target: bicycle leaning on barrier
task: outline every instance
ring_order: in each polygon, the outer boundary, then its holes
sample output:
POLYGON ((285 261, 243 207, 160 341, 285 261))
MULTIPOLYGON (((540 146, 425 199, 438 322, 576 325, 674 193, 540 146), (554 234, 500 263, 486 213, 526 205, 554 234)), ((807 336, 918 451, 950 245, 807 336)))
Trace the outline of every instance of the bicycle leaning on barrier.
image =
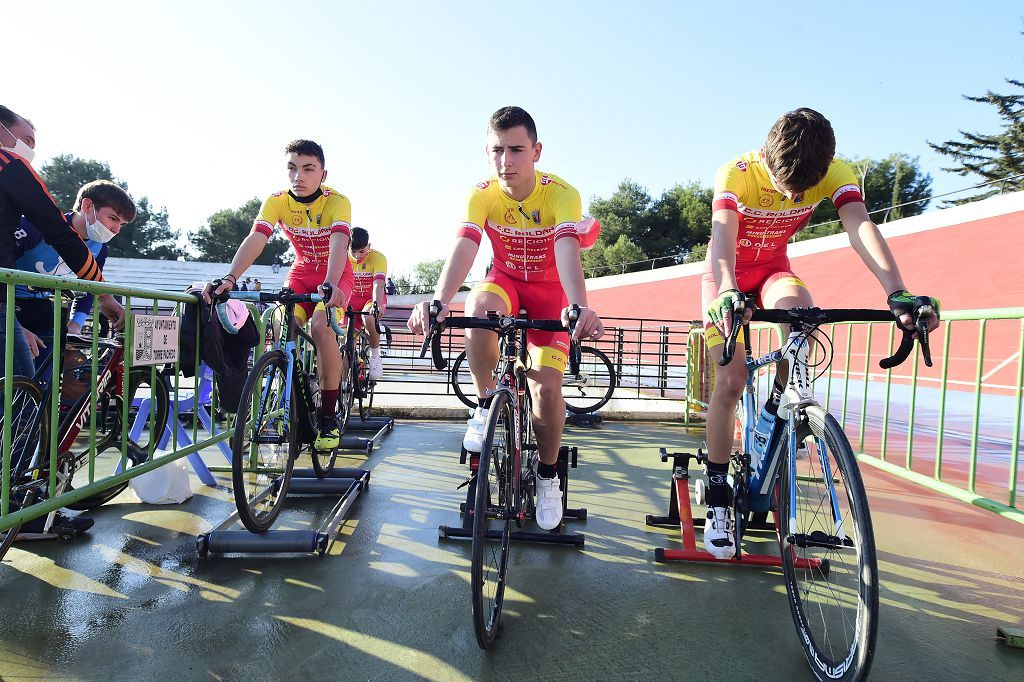
MULTIPOLYGON (((568 330, 560 320, 533 320, 494 313, 485 318, 448 317, 438 323, 436 318, 442 307, 436 300, 430 306, 430 326, 420 353, 423 358, 429 344, 435 369, 444 369, 446 362, 442 354, 440 335, 446 327, 488 329, 499 335, 499 359, 494 371, 497 384, 491 403, 476 471, 476 498, 466 513, 473 516, 471 572, 472 613, 477 641, 481 648, 488 649, 497 635, 503 601, 509 557, 512 522, 519 527, 533 516, 538 450, 532 427, 532 396, 527 384, 529 357, 526 341, 526 330, 551 331, 568 331, 571 340, 580 311, 579 306, 570 305, 568 330)), ((570 341, 569 358, 570 374, 577 374, 580 352, 578 342, 570 341)))
MULTIPOLYGON (((113 338, 96 338, 96 375, 91 390, 84 390, 66 411, 61 409, 56 421, 56 452, 50 453, 53 353, 41 364, 32 377, 16 376, 12 378, 12 409, 9 416, 0 415, 0 429, 11 429, 11 456, 10 499, 11 509, 25 509, 42 500, 57 497, 73 490, 77 475, 84 484, 95 478, 95 458, 111 447, 121 452, 124 405, 124 334, 118 334, 113 338), (91 455, 93 444, 78 441, 84 429, 96 434, 94 441, 95 455, 91 455)), ((125 434, 126 447, 107 476, 148 461, 153 444, 165 430, 170 404, 169 388, 163 375, 148 367, 133 367, 128 373, 128 396, 150 397, 149 442, 125 434)), ((75 510, 89 510, 110 501, 129 485, 123 481, 67 506, 75 510)), ((92 362, 65 369, 62 353, 57 366, 58 396, 64 384, 71 379, 88 381, 92 374, 92 362)), ((58 514, 54 511, 47 516, 42 533, 55 533, 59 539, 68 539, 75 533, 72 526, 55 522, 58 514)), ((64 332, 58 347, 91 352, 94 340, 64 332)), ((4 556, 22 528, 23 521, 0 533, 0 559, 4 556)), ((0 396, 6 382, 0 378, 0 396)), ((60 328, 66 331, 66 314, 60 328)))
MULTIPOLYGON (((790 325, 791 332, 782 347, 755 359, 746 343, 747 384, 737 410, 742 429, 741 448, 731 458, 735 544, 739 561, 743 532, 750 523, 764 522, 768 511, 773 511, 791 612, 804 653, 817 679, 855 680, 868 675, 876 643, 879 599, 875 545, 867 497, 854 452, 840 424, 813 397, 814 376, 809 372, 822 363, 809 364, 812 339, 831 347, 831 341, 819 327, 835 322, 894 322, 892 311, 798 308, 786 310, 755 310, 750 320, 790 325), (778 400, 777 419, 767 435, 758 430, 754 378, 761 368, 782 362, 789 371, 784 391, 773 391, 768 400, 778 400)), ((937 314, 928 298, 920 299, 914 313, 915 331, 904 330, 901 344, 894 355, 879 362, 884 370, 898 365, 909 357, 918 338, 926 365, 932 365, 928 341, 928 316, 937 314)), ((732 324, 721 362, 723 366, 733 359, 740 328, 748 340, 751 332, 743 322, 743 305, 732 311, 732 324)))

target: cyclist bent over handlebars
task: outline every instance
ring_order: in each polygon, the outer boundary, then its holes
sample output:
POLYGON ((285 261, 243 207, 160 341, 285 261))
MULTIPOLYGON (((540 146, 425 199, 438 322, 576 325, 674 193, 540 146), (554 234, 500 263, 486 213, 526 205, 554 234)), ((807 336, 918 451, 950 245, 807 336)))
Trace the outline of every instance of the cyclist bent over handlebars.
MULTIPOLYGON (((764 308, 812 307, 813 301, 807 287, 792 270, 785 250, 790 237, 808 224, 815 205, 827 197, 835 204, 852 246, 888 294, 888 304, 902 327, 912 330, 918 310, 929 304, 934 312, 925 312, 929 332, 938 327, 938 300, 913 296, 907 291, 895 261, 882 235, 867 213, 854 173, 843 161, 834 158, 835 138, 829 121, 813 109, 801 108, 783 115, 772 128, 762 149, 736 158, 718 169, 715 181, 712 234, 702 280, 702 304, 708 349, 716 363, 722 359, 725 338, 731 333, 732 312, 744 310, 743 323, 749 321, 751 313, 745 293, 764 308)), ((717 368, 706 424, 709 482, 707 519, 704 536, 705 549, 716 558, 732 558, 736 552, 730 508, 731 491, 726 481, 735 409, 747 382, 742 331, 734 355, 742 359, 717 368)), ((787 370, 784 362, 779 368, 768 404, 758 419, 756 432, 770 435, 787 370)))

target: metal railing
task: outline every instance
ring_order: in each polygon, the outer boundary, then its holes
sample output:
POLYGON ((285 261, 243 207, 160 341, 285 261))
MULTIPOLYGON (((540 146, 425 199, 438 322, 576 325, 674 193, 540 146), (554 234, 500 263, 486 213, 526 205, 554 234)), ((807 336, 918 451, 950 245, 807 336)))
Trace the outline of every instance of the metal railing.
MULTIPOLYGON (((934 367, 926 368, 917 353, 901 367, 880 371, 877 360, 893 353, 893 325, 878 323, 839 323, 821 328, 832 341, 831 348, 817 343, 816 394, 820 402, 840 421, 861 461, 1024 524, 1024 511, 1017 505, 1022 483, 1020 455, 1024 369, 1024 307, 984 310, 943 311, 942 327, 931 336, 934 367), (825 351, 830 351, 830 362, 825 367, 825 351)), ((691 337, 691 381, 689 404, 706 409, 708 388, 713 379, 713 362, 698 363, 703 334, 696 330, 691 337)), ((756 355, 778 347, 780 329, 767 325, 752 329, 752 347, 756 355)), ((758 396, 762 400, 768 386, 769 368, 757 376, 758 396)))

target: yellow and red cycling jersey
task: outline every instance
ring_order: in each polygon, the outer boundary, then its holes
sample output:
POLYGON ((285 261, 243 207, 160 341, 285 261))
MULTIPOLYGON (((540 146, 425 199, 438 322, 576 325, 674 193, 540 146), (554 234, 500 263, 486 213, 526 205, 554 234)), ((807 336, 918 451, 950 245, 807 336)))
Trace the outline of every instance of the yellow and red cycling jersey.
POLYGON ((311 202, 305 197, 299 199, 290 192, 284 191, 273 194, 264 202, 251 230, 270 237, 278 226, 282 227, 296 254, 295 269, 326 269, 328 260, 330 236, 335 233, 350 234, 351 204, 348 198, 327 186, 322 186, 311 202))
POLYGON ((582 217, 582 206, 579 192, 555 175, 536 171, 536 183, 533 192, 522 202, 516 201, 502 191, 495 178, 477 184, 469 198, 466 215, 458 233, 458 237, 467 237, 479 244, 485 232, 491 243, 494 254, 493 269, 518 280, 529 282, 559 282, 555 259, 554 245, 557 240, 568 237, 580 240, 575 227, 582 217))
POLYGON ((349 256, 350 264, 353 270, 355 281, 352 302, 354 308, 359 301, 365 302, 372 299, 374 281, 385 281, 387 274, 387 261, 385 255, 372 248, 363 260, 359 261, 349 256))
POLYGON ((845 163, 837 158, 832 161, 824 178, 816 185, 789 201, 773 187, 764 161, 757 150, 743 155, 721 166, 716 174, 712 210, 731 210, 739 215, 736 260, 737 270, 760 261, 769 261, 785 258, 788 240, 795 234, 807 226, 816 205, 827 197, 839 208, 852 202, 864 202, 853 170, 845 163))

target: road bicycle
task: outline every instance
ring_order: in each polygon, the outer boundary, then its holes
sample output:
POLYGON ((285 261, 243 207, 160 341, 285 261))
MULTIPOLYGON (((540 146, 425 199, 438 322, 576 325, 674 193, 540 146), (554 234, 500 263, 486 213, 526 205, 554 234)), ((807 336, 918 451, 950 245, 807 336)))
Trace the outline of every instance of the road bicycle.
MULTIPOLYGON (((896 322, 889 310, 824 310, 815 307, 784 310, 754 310, 752 321, 790 325, 791 332, 782 347, 754 359, 748 342, 745 346, 748 380, 736 414, 742 427, 741 449, 732 455, 730 465, 737 560, 742 559, 741 542, 746 528, 763 524, 769 511, 773 512, 791 613, 806 657, 817 679, 842 680, 863 679, 870 669, 877 637, 879 591, 876 552, 867 497, 855 454, 840 424, 814 399, 812 370, 823 363, 809 364, 812 340, 831 349, 831 342, 820 326, 840 322, 896 322), (788 370, 785 388, 773 391, 767 400, 777 402, 777 418, 769 433, 758 432, 754 379, 761 368, 783 362, 788 370)), ((916 311, 915 329, 926 365, 931 366, 926 317, 933 312, 928 298, 921 298, 916 311)), ((750 327, 742 324, 743 311, 733 312, 732 325, 720 365, 732 361, 740 328, 750 340, 750 327)), ((904 330, 901 345, 893 356, 879 361, 884 370, 901 364, 913 352, 915 333, 904 330)), ((697 457, 706 463, 704 452, 697 457)))
MULTIPOLYGON (((536 473, 539 456, 532 425, 532 400, 526 377, 530 364, 526 341, 527 330, 566 331, 560 320, 528 320, 523 312, 517 317, 489 312, 487 318, 449 317, 438 323, 436 317, 442 306, 437 300, 430 306, 430 327, 420 353, 423 358, 429 344, 435 368, 444 370, 446 362, 442 355, 440 335, 445 328, 474 328, 495 331, 499 338, 499 359, 494 371, 496 382, 475 474, 475 499, 467 511, 473 518, 471 572, 473 622, 478 645, 485 650, 492 645, 497 634, 503 602, 513 522, 518 528, 534 516, 536 473)), ((572 373, 578 372, 579 345, 571 342, 569 357, 572 373)), ((570 339, 580 312, 578 306, 571 306, 569 331, 570 339)))

